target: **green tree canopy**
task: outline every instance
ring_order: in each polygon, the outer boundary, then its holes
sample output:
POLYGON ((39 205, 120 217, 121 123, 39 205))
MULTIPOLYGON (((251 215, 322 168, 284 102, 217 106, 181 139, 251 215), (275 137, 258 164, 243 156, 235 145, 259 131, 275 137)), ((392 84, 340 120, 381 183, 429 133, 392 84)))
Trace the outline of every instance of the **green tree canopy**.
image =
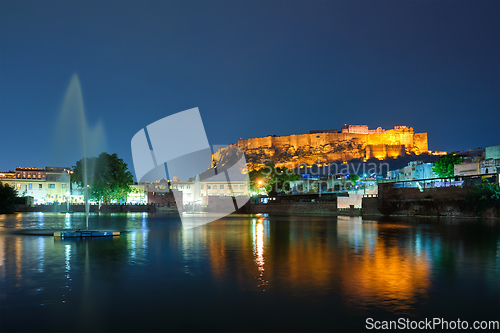
POLYGON ((500 186, 496 184, 492 183, 486 183, 476 184, 474 188, 467 191, 465 198, 466 203, 469 210, 474 212, 475 216, 482 216, 484 212, 491 208, 495 208, 500 213, 500 186))
POLYGON ((454 165, 462 163, 463 159, 463 158, 453 153, 449 153, 449 154, 443 156, 437 161, 435 163, 433 170, 438 176, 439 177, 450 177, 454 176, 454 165))
POLYGON ((351 180, 352 184, 355 184, 356 181, 360 179, 360 177, 356 174, 351 174, 350 176, 349 174, 348 180, 351 180))
POLYGON ((260 194, 276 195, 280 192, 287 193, 290 189, 290 181, 296 180, 300 178, 300 176, 296 174, 291 170, 285 167, 280 168, 276 167, 274 163, 270 162, 263 168, 249 172, 250 187, 251 191, 260 194))
MULTIPOLYGON (((126 199, 131 190, 130 185, 133 181, 133 175, 128 169, 127 164, 115 154, 110 154, 103 152, 97 157, 86 158, 87 170, 87 177, 90 187, 89 198, 107 203, 114 199, 126 199)), ((78 184, 79 189, 84 189, 84 158, 76 162, 76 166, 73 166, 73 170, 72 181, 78 184)))
POLYGON ((14 210, 14 206, 17 196, 17 191, 12 187, 6 184, 2 184, 0 181, 0 213, 12 213, 14 210))

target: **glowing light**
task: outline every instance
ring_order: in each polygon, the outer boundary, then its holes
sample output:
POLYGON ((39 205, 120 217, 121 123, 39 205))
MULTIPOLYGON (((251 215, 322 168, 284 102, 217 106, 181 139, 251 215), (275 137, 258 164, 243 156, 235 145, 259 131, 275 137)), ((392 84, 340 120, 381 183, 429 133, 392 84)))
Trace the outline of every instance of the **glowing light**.
POLYGON ((71 269, 70 261, 71 259, 71 245, 65 245, 65 268, 67 273, 69 273, 71 269))
POLYGON ((264 227, 260 218, 256 226, 256 262, 259 268, 259 271, 261 271, 261 277, 264 270, 265 259, 264 261, 264 227))
POLYGON ((253 234, 255 262, 258 268, 259 272, 259 283, 258 287, 264 286, 268 284, 268 281, 265 281, 263 277, 265 260, 264 257, 264 223, 263 225, 264 218, 262 217, 257 220, 258 221, 253 220, 254 234, 253 234))

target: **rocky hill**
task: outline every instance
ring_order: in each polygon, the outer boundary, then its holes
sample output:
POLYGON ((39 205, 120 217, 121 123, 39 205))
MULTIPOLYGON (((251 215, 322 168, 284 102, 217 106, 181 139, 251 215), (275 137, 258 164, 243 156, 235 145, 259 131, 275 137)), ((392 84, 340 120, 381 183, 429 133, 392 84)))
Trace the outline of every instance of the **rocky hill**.
POLYGON ((413 127, 398 126, 390 130, 384 130, 380 128, 376 130, 367 130, 367 126, 345 126, 342 132, 332 131, 315 131, 310 134, 283 136, 271 136, 241 140, 231 146, 221 149, 215 153, 214 160, 219 161, 219 165, 227 163, 226 157, 231 155, 232 147, 238 146, 245 154, 249 171, 261 168, 265 163, 272 161, 278 166, 293 168, 302 165, 322 164, 336 162, 345 162, 355 159, 367 160, 375 158, 381 160, 388 158, 395 158, 409 154, 419 155, 428 151, 427 133, 414 133, 413 127))

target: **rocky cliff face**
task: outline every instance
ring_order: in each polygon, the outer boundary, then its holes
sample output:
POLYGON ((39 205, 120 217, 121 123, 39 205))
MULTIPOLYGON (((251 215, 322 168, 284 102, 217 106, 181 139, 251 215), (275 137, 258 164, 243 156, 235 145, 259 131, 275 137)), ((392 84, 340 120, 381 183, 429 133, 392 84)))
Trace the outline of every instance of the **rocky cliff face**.
MULTIPOLYGON (((349 161, 353 159, 365 159, 376 158, 380 160, 390 157, 394 158, 408 154, 419 154, 428 152, 427 133, 415 133, 412 127, 399 127, 392 130, 388 130, 383 133, 369 134, 343 133, 320 133, 296 135, 278 137, 274 136, 241 140, 232 146, 238 146, 245 154, 249 171, 261 168, 265 163, 272 161, 278 166, 292 168, 302 165, 307 165, 349 161)), ((231 146, 220 149, 213 158, 224 163, 224 156, 229 156, 231 146)))

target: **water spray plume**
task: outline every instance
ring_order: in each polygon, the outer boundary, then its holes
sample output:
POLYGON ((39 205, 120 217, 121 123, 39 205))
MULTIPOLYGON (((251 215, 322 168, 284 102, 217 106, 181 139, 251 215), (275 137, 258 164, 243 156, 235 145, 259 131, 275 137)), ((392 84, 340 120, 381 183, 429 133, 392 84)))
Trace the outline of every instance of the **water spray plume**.
POLYGON ((106 143, 102 124, 99 123, 92 128, 87 123, 80 82, 78 75, 74 73, 70 80, 62 105, 55 137, 54 146, 54 153, 53 162, 62 165, 67 165, 83 158, 83 177, 86 219, 86 228, 88 232, 89 207, 89 187, 92 183, 92 171, 87 163, 87 158, 91 156, 96 156, 101 152, 105 150, 106 143))

